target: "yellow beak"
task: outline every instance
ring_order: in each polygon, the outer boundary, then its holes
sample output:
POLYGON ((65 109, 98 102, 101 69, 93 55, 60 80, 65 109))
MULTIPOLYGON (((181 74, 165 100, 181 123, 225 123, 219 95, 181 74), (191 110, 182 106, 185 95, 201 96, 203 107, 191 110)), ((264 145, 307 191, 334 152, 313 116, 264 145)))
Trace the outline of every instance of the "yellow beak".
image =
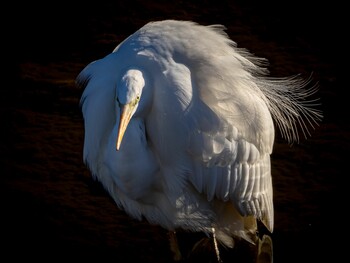
POLYGON ((134 109, 136 105, 133 103, 128 103, 130 104, 122 105, 121 108, 121 112, 117 138, 116 145, 116 150, 118 151, 120 148, 121 143, 126 130, 132 116, 134 109))

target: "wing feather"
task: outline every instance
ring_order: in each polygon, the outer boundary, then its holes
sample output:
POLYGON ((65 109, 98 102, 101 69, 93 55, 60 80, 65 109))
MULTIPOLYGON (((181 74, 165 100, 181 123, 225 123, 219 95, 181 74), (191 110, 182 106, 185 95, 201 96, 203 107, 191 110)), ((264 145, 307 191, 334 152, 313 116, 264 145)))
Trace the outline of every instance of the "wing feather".
POLYGON ((255 165, 251 165, 247 164, 248 168, 249 166, 249 172, 248 170, 249 176, 249 181, 247 189, 245 194, 244 199, 249 200, 253 199, 252 198, 252 196, 253 190, 255 186, 258 182, 257 183, 257 178, 255 172, 255 165))
POLYGON ((207 198, 209 201, 213 200, 214 197, 216 192, 218 177, 218 169, 209 168, 210 172, 208 173, 207 174, 207 188, 206 190, 207 194, 207 198))
POLYGON ((245 200, 246 193, 249 183, 251 183, 250 177, 248 164, 245 162, 244 162, 239 165, 243 168, 241 168, 242 178, 241 183, 239 189, 237 189, 239 193, 239 199, 244 200, 245 200))

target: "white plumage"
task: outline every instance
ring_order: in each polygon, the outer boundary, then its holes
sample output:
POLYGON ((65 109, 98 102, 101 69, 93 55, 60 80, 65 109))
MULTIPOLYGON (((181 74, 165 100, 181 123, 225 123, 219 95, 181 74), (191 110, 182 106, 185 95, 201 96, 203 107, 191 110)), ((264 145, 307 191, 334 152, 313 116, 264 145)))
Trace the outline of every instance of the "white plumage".
POLYGON ((202 26, 193 22, 166 20, 147 24, 125 40, 109 55, 88 65, 77 77, 77 83, 85 89, 80 100, 85 124, 84 160, 95 177, 103 184, 120 208, 125 210, 131 217, 139 219, 144 217, 150 222, 171 230, 182 229, 210 234, 215 233, 217 239, 226 246, 232 247, 235 236, 254 243, 258 219, 272 232, 274 225, 273 193, 270 160, 275 134, 273 119, 283 135, 291 142, 298 139, 298 126, 307 132, 307 125, 316 123, 322 116, 306 98, 314 92, 315 88, 305 89, 308 82, 296 77, 272 79, 264 66, 265 60, 255 57, 246 50, 237 48, 235 42, 229 39, 221 25, 202 26))

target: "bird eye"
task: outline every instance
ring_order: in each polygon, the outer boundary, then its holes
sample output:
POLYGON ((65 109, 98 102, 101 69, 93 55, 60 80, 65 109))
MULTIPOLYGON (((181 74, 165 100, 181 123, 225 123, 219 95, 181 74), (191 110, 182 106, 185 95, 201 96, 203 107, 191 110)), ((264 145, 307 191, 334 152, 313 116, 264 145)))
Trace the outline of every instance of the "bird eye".
POLYGON ((140 100, 140 96, 137 96, 136 99, 138 102, 140 100))

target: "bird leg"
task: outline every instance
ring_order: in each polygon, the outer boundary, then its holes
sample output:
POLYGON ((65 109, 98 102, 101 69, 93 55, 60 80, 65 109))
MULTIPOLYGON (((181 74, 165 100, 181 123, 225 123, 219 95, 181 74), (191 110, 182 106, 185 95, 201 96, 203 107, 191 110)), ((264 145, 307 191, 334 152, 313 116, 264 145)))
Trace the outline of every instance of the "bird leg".
POLYGON ((169 238, 170 248, 173 253, 173 257, 174 261, 180 261, 182 258, 181 252, 178 243, 176 233, 176 231, 169 231, 169 238))
POLYGON ((260 263, 272 263, 273 261, 273 245, 271 237, 267 235, 262 235, 264 236, 260 239, 259 237, 258 244, 257 261, 255 262, 260 263))
POLYGON ((220 256, 220 252, 218 246, 217 240, 216 239, 215 228, 212 228, 212 234, 214 246, 216 255, 218 262, 219 263, 223 262, 222 261, 220 256))

